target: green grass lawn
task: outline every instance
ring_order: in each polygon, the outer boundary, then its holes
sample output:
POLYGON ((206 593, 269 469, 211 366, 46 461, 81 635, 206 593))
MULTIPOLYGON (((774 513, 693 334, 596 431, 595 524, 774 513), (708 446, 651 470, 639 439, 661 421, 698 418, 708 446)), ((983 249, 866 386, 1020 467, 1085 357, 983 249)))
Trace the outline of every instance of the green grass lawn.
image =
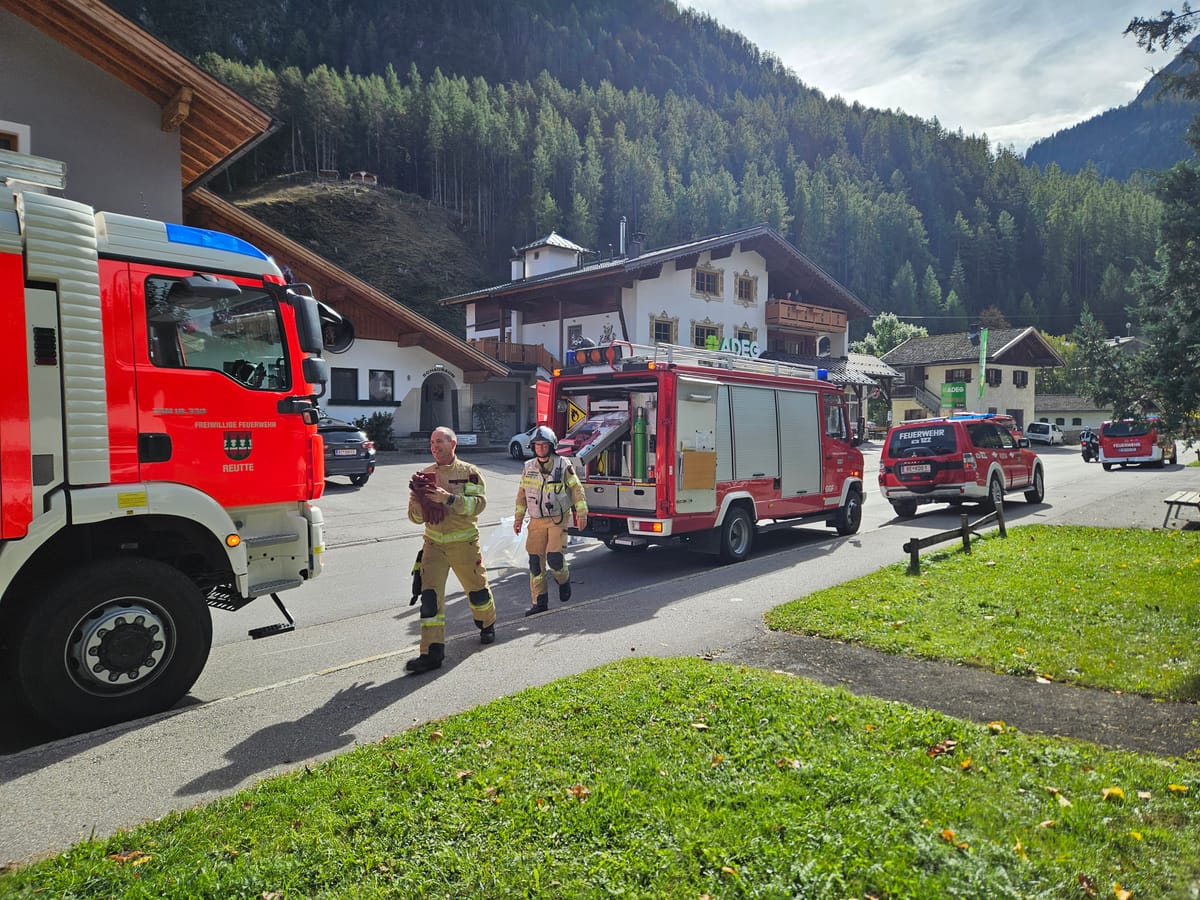
POLYGON ((1020 734, 1000 723, 974 724, 898 704, 860 698, 786 675, 685 659, 632 659, 515 695, 343 755, 329 763, 273 779, 223 801, 91 844, 0 879, 3 896, 102 897, 727 897, 1087 897, 1129 890, 1134 898, 1181 896, 1200 880, 1200 766, 1020 734))
POLYGON ((973 543, 973 552, 966 555, 956 541, 922 552, 921 575, 909 576, 906 562, 777 607, 766 617, 771 628, 853 641, 883 651, 974 665, 999 672, 1188 701, 1200 700, 1200 532, 1048 526, 1010 528, 1007 539, 994 534, 973 543))
MULTIPOLYGON (((1185 898, 1200 894, 1200 762, 1105 750, 1091 744, 1022 734, 1000 722, 975 724, 893 702, 862 698, 785 674, 681 658, 628 660, 514 695, 274 779, 226 799, 103 840, 79 844, 62 855, 0 877, 0 897, 366 898, 370 897, 755 898, 1185 898)), ((791 603, 772 614, 772 624, 863 641, 890 651, 962 659, 997 669, 1177 697, 1195 697, 1196 601, 1183 581, 1196 578, 1200 549, 1195 533, 1032 527, 976 543, 973 554, 936 554, 920 577, 904 576, 902 566, 791 603)))

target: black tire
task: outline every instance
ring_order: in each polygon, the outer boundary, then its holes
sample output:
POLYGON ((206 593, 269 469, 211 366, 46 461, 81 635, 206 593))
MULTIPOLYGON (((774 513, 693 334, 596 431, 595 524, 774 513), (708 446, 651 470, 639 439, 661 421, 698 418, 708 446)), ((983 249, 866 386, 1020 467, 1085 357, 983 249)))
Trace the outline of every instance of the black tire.
POLYGON ((371 473, 365 473, 363 474, 350 476, 350 480, 353 485, 361 487, 367 483, 371 473))
POLYGON ((918 505, 916 500, 900 500, 898 501, 893 501, 892 505, 897 517, 904 518, 913 518, 916 514, 918 505))
POLYGON ((1103 470, 1107 472, 1111 471, 1112 467, 1113 467, 1111 463, 1102 463, 1103 470))
POLYGON ((1003 506, 1004 494, 1003 484, 998 476, 993 475, 989 482, 987 495, 985 499, 981 501, 981 507, 986 510, 991 511, 1003 506))
POLYGON ((513 441, 510 445, 509 449, 510 455, 513 459, 520 461, 524 461, 524 451, 519 442, 513 441))
POLYGON ((853 489, 848 492, 845 504, 839 507, 834 517, 834 526, 838 534, 844 536, 855 534, 859 529, 863 515, 861 494, 857 489, 853 489))
POLYGON ((1044 483, 1043 472, 1040 467, 1036 467, 1034 472, 1033 483, 1032 487, 1024 493, 1025 500, 1030 503, 1041 503, 1044 497, 1044 483))
POLYGON ((126 558, 90 564, 56 581, 25 615, 16 642, 16 669, 18 686, 27 704, 38 717, 60 733, 76 733, 170 709, 188 692, 204 667, 212 643, 212 622, 203 594, 184 574, 161 562, 137 558, 126 558), (85 660, 97 660, 92 668, 82 665, 85 660))
POLYGON ((748 557, 753 544, 755 529, 755 524, 743 507, 735 507, 729 511, 719 528, 719 559, 722 564, 740 562, 748 557))

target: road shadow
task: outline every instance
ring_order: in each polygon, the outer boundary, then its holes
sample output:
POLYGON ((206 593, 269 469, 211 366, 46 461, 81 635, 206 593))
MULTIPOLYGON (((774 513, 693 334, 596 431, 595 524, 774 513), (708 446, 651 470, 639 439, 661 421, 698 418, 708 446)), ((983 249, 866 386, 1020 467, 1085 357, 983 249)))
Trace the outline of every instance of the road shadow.
MULTIPOLYGON (((268 770, 325 756, 352 746, 356 739, 353 729, 367 719, 380 712, 429 682, 427 676, 404 675, 377 685, 372 682, 356 683, 338 691, 319 707, 295 720, 270 725, 254 733, 225 752, 227 763, 196 778, 176 790, 176 796, 199 795, 232 789, 268 770)), ((454 665, 450 659, 441 671, 454 665)))

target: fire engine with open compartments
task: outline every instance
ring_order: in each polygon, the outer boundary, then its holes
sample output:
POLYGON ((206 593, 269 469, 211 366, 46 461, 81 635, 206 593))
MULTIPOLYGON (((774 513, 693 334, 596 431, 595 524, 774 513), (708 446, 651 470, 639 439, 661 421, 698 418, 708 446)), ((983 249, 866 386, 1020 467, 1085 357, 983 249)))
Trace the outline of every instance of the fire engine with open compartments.
POLYGON ((569 351, 550 384, 551 424, 562 437, 557 452, 571 459, 585 489, 589 512, 583 535, 600 539, 612 550, 635 550, 657 543, 678 542, 732 563, 748 557, 757 533, 817 520, 848 536, 859 529, 864 499, 863 457, 851 435, 844 392, 815 368, 665 344, 645 348, 617 341, 609 345, 569 351))
POLYGON ((48 192, 66 186, 63 163, 0 150, 0 296, 5 324, 0 333, 9 381, 0 396, 0 652, 7 683, 36 715, 61 732, 79 731, 168 709, 187 693, 205 665, 212 641, 211 607, 235 611, 258 597, 271 596, 287 622, 250 631, 255 638, 290 630, 292 621, 277 594, 319 576, 323 549, 323 517, 312 503, 324 490, 323 455, 315 402, 327 379, 323 333, 334 313, 316 302, 306 285, 286 285, 278 266, 261 251, 232 235, 98 211, 48 192))

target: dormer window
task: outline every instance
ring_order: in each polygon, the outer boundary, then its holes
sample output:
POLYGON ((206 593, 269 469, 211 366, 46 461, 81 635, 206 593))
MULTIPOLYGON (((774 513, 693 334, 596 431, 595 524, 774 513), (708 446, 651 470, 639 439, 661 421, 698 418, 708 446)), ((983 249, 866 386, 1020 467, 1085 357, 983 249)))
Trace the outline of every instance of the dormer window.
POLYGON ((29 153, 30 137, 30 127, 20 123, 0 120, 0 150, 25 153, 29 153))

